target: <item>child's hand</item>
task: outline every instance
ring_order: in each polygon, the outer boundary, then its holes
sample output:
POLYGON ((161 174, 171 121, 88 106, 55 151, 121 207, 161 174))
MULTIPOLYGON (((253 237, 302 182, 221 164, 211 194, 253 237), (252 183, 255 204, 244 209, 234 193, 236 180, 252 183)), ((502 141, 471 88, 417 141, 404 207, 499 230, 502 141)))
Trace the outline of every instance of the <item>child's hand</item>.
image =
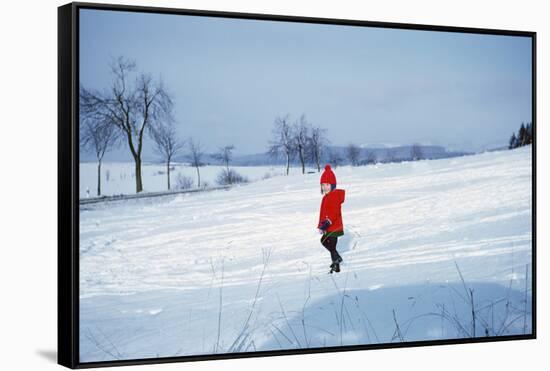
POLYGON ((330 226, 331 222, 329 219, 327 219, 321 224, 320 229, 324 231, 330 226))
POLYGON ((317 229, 319 234, 324 234, 324 231, 321 229, 317 229))

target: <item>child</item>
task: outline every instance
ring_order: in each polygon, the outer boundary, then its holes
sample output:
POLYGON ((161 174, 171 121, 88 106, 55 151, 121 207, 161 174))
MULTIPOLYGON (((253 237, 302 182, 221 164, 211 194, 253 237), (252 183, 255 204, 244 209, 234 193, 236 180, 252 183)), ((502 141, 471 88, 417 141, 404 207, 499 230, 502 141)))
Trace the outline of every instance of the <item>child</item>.
POLYGON ((336 189, 336 178, 328 163, 320 179, 321 189, 321 193, 324 194, 321 205, 318 226, 319 232, 323 234, 320 241, 325 248, 330 252, 332 261, 330 274, 334 271, 340 272, 340 263, 343 261, 336 249, 337 241, 338 237, 343 235, 343 224, 341 212, 341 205, 344 201, 345 195, 345 191, 340 189, 336 189))

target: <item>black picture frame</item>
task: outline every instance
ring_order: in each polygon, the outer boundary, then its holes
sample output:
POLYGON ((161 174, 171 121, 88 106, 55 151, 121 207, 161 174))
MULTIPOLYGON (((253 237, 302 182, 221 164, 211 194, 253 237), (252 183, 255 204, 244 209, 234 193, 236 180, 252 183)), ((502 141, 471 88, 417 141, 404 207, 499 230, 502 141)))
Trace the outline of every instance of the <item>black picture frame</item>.
POLYGON ((346 19, 339 19, 216 11, 74 2, 58 7, 58 302, 58 363, 69 368, 82 368, 197 361, 252 357, 258 357, 389 348, 410 347, 502 341, 536 339, 536 185, 536 42, 536 32, 494 29, 380 22, 346 19), (414 341, 402 343, 386 343, 382 344, 251 352, 127 360, 80 363, 79 358, 79 156, 79 112, 78 108, 79 80, 79 9, 94 9, 132 12, 174 14, 261 20, 339 25, 348 25, 397 29, 519 36, 529 37, 532 41, 532 117, 533 132, 532 159, 532 271, 531 279, 532 291, 532 334, 522 335, 425 341, 414 341))

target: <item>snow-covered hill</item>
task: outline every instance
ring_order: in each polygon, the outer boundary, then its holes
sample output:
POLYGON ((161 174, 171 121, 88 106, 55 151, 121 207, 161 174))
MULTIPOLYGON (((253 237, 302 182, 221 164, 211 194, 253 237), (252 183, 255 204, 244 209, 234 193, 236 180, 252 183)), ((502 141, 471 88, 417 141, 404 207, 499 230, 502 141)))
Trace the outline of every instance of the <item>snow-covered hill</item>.
POLYGON ((375 343, 531 333, 531 247, 532 237, 531 146, 509 151, 493 152, 455 158, 335 169, 339 187, 347 190, 343 211, 345 233, 336 246, 344 260, 341 273, 328 275, 329 254, 320 243, 316 228, 320 201, 319 174, 279 176, 228 190, 158 199, 131 200, 81 207, 80 219, 80 344, 81 362, 108 360, 375 343), (472 300, 476 319, 472 319, 472 300))

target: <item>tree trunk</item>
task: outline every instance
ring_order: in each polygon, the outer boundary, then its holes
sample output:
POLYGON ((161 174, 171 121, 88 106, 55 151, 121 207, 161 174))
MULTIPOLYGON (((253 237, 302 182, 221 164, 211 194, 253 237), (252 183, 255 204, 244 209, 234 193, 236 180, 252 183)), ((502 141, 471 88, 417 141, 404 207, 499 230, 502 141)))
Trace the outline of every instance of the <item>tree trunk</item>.
POLYGON ((302 166, 302 173, 305 174, 305 168, 303 152, 302 150, 299 150, 301 164, 302 166))
POLYGON ((138 193, 142 192, 143 188, 142 182, 141 165, 141 158, 139 157, 135 157, 135 166, 136 186, 136 193, 138 193))
POLYGON ((288 153, 287 153, 286 157, 287 157, 286 175, 289 175, 289 169, 290 161, 290 157, 288 153))
POLYGON ((318 154, 316 157, 316 161, 318 172, 320 172, 320 157, 318 154))
POLYGON ((198 183, 197 187, 200 188, 200 175, 199 168, 200 167, 196 166, 198 178, 198 183))
POLYGON ((98 161, 97 176, 98 176, 97 191, 97 196, 101 196, 101 161, 98 161))
POLYGON ((170 163, 168 160, 167 165, 167 180, 168 190, 170 190, 170 163))

